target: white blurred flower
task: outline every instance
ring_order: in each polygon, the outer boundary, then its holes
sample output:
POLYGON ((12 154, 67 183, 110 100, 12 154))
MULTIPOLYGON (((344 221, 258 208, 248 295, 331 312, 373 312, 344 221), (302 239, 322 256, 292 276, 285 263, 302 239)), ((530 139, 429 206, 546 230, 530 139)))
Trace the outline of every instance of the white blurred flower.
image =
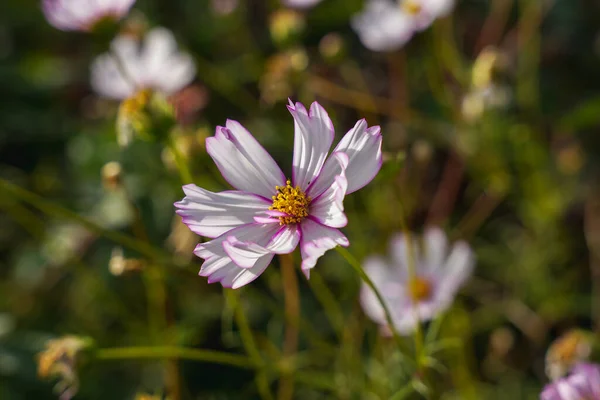
POLYGON ((289 7, 298 8, 309 8, 314 6, 322 1, 323 0, 282 0, 283 4, 289 7))
POLYGON ((49 23, 60 30, 71 31, 89 31, 99 22, 104 19, 109 19, 120 20, 127 13, 136 0, 42 0, 42 9, 49 23))
MULTIPOLYGON (((437 228, 429 228, 424 235, 424 249, 418 248, 416 240, 411 241, 412 249, 408 249, 406 237, 398 235, 392 239, 390 245, 392 257, 390 261, 378 256, 371 256, 364 261, 364 269, 380 292, 390 310, 395 327, 401 334, 407 334, 414 330, 418 321, 429 321, 448 308, 452 303, 459 288, 471 275, 474 264, 474 256, 469 246, 464 242, 457 242, 449 250, 446 236, 442 230, 437 228), (413 263, 415 270, 415 277, 409 275, 409 262, 413 263), (413 259, 409 261, 409 254, 413 259)), ((364 284, 361 293, 361 304, 365 312, 372 320, 385 328, 389 332, 386 322, 383 308, 372 290, 364 284)))
POLYGON ((121 100, 129 97, 143 89, 150 89, 158 91, 167 95, 172 94, 182 89, 192 81, 196 72, 195 66, 191 56, 178 50, 176 41, 172 33, 164 28, 155 28, 147 34, 142 43, 131 36, 120 36, 114 39, 111 45, 111 52, 99 56, 93 63, 91 69, 91 84, 95 91, 104 96, 121 100))
POLYGON ((392 51, 400 48, 411 39, 414 34, 427 28, 436 19, 448 14, 454 5, 454 0, 404 0, 399 3, 389 0, 369 0, 362 12, 353 17, 351 24, 363 44, 369 49, 375 51, 392 51))

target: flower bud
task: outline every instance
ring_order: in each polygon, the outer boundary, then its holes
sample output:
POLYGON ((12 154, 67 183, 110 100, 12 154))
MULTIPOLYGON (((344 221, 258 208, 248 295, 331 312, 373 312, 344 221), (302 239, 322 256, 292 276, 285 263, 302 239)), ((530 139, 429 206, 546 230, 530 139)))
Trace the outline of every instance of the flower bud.
POLYGON ((125 147, 131 142, 134 137, 138 137, 144 140, 158 139, 162 136, 169 132, 176 122, 172 105, 167 100, 164 96, 159 93, 145 89, 124 100, 119 107, 116 126, 117 132, 117 140, 120 146, 125 147))

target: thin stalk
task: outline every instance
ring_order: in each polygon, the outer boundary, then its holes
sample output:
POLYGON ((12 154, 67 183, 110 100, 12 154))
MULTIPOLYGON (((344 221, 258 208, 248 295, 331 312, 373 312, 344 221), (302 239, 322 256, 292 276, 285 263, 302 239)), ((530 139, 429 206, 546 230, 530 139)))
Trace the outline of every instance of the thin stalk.
POLYGON ((108 239, 125 247, 136 251, 146 257, 153 259, 170 259, 170 256, 165 252, 156 249, 147 243, 116 231, 112 231, 87 218, 67 209, 52 203, 38 195, 0 178, 0 190, 12 197, 30 205, 47 215, 58 217, 76 222, 91 232, 108 239))
MULTIPOLYGON (((402 232, 405 238, 405 242, 407 247, 407 253, 409 282, 411 282, 417 278, 415 260, 415 250, 413 247, 413 241, 405 219, 404 211, 400 205, 399 217, 402 232)), ((424 339, 421 321, 416 301, 413 301, 413 305, 412 309, 415 315, 415 318, 417 322, 415 327, 414 336, 416 360, 418 367, 421 362, 423 345, 424 339)))
POLYGON ((258 367, 248 357, 209 350, 203 350, 170 346, 162 346, 158 347, 126 347, 97 349, 95 352, 96 359, 101 360, 147 359, 152 359, 175 358, 214 363, 233 366, 246 369, 254 369, 258 367))
POLYGON ((331 291, 327 286, 323 278, 318 271, 312 269, 309 285, 312 289, 317 299, 321 304, 327 317, 330 321, 335 332, 339 338, 341 338, 343 329, 344 319, 344 315, 331 291))
POLYGON ((172 154, 178 171, 182 182, 184 184, 190 183, 194 182, 193 176, 189 167, 183 155, 179 150, 173 138, 172 137, 167 140, 167 145, 172 154))
POLYGON ((406 355, 409 354, 403 343, 394 324, 390 311, 384 299, 378 289, 368 275, 365 273, 360 264, 346 249, 338 245, 335 249, 353 268, 357 272, 359 276, 369 287, 373 291, 384 311, 386 322, 392 332, 392 334, 401 351, 406 355))
MULTIPOLYGON (((282 279, 284 295, 286 320, 287 321, 283 346, 283 354, 286 359, 293 359, 298 347, 300 308, 298 282, 293 262, 293 258, 291 254, 285 254, 279 256, 281 267, 282 279)), ((279 400, 289 400, 293 399, 294 387, 294 382, 292 376, 296 370, 293 362, 291 362, 289 371, 283 375, 279 385, 278 396, 279 400)))
POLYGON ((272 400, 273 396, 270 391, 268 377, 265 368, 265 364, 261 356, 255 341, 249 324, 243 309, 239 301, 238 294, 233 290, 229 290, 225 289, 224 292, 227 300, 234 310, 234 316, 240 332, 240 336, 245 349, 253 363, 260 366, 256 376, 256 381, 259 393, 263 399, 272 400))

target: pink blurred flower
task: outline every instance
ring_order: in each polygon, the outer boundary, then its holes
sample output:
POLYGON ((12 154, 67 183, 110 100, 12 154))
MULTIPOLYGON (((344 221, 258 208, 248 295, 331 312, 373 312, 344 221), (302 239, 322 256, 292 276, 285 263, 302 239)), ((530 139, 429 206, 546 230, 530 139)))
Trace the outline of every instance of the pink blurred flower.
POLYGON ((375 51, 392 51, 400 48, 411 39, 416 32, 424 30, 432 24, 434 20, 448 14, 454 5, 454 0, 402 0, 398 3, 391 0, 368 0, 365 9, 353 18, 351 24, 363 44, 369 49, 375 51))
MULTIPOLYGON (((470 277, 474 264, 474 256, 468 245, 463 242, 456 242, 448 252, 447 238, 440 228, 429 228, 424 235, 424 249, 419 249, 417 241, 413 240, 409 251, 406 238, 399 234, 392 239, 390 245, 392 257, 390 261, 378 256, 371 256, 364 261, 364 269, 382 295, 391 313, 395 327, 400 333, 407 334, 414 330, 418 322, 430 320, 449 307, 461 285, 470 277), (412 257, 412 262, 415 268, 415 277, 409 276, 409 253, 412 257)), ((361 304, 366 314, 375 322, 381 325, 389 332, 386 322, 383 308, 372 290, 364 283, 361 293, 361 304)))
POLYGON ((196 71, 194 63, 191 56, 178 50, 177 43, 172 33, 164 28, 155 28, 147 33, 142 43, 131 36, 120 36, 114 39, 111 45, 111 52, 98 56, 91 66, 91 83, 94 90, 104 96, 121 100, 129 97, 143 89, 155 90, 167 95, 173 94, 188 85, 194 78, 196 71))
POLYGON ((136 0, 42 0, 42 9, 49 23, 60 30, 71 31, 89 31, 100 21, 104 19, 110 19, 119 20, 127 13, 136 0))
POLYGON ((300 103, 289 103, 288 108, 294 119, 295 133, 292 179, 288 180, 271 156, 242 125, 229 119, 224 127, 217 127, 215 136, 206 139, 206 148, 224 177, 236 190, 213 193, 192 184, 184 186, 185 198, 175 204, 183 220, 194 233, 215 239, 198 245, 193 253, 205 260, 200 271, 200 276, 207 276, 209 283, 219 282, 225 287, 238 288, 256 279, 267 267, 275 254, 290 254, 299 244, 302 258, 301 268, 307 277, 321 255, 338 245, 349 246, 349 241, 338 229, 348 224, 343 205, 344 196, 363 187, 375 177, 382 163, 380 130, 379 126, 369 127, 364 119, 359 121, 341 140, 328 158, 328 153, 334 137, 334 127, 326 111, 315 101, 308 110, 300 103))
POLYGON ((540 400, 577 400, 600 399, 600 364, 583 363, 574 367, 570 375, 564 378, 559 379, 549 384, 545 387, 540 395, 540 400))

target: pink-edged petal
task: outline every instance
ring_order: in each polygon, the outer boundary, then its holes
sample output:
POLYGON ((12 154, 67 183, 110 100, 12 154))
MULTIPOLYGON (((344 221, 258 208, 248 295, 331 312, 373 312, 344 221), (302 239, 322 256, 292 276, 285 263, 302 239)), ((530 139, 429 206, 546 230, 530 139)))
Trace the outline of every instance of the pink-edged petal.
POLYGON ((344 211, 343 201, 345 196, 348 184, 345 174, 345 171, 348 164, 348 158, 346 153, 333 153, 332 158, 338 161, 340 168, 340 174, 336 176, 333 184, 311 203, 310 210, 310 215, 323 225, 335 228, 345 227, 348 221, 344 211))
POLYGON ((288 254, 294 251, 298 244, 300 240, 301 234, 298 224, 293 224, 289 225, 283 225, 271 239, 265 247, 271 252, 277 254, 288 254))
POLYGON ((195 255, 206 260, 212 257, 228 257, 223 246, 224 242, 233 238, 240 242, 253 242, 264 247, 279 228, 273 224, 266 224, 253 223, 242 225, 227 232, 214 239, 207 242, 198 244, 194 251, 195 255))
MULTIPOLYGON (((345 172, 348 182, 347 195, 365 186, 376 176, 380 169, 382 164, 382 154, 381 150, 382 138, 379 126, 369 127, 364 119, 357 122, 355 126, 346 134, 335 148, 333 153, 342 152, 348 156, 348 164, 345 172)), ((326 162, 318 178, 312 186, 308 189, 307 194, 313 197, 317 196, 331 186, 336 176, 340 174, 340 164, 331 156, 326 162)))
POLYGON ((274 195, 276 186, 285 186, 285 176, 273 159, 248 131, 237 122, 228 120, 225 127, 218 127, 214 137, 206 138, 206 147, 207 151, 214 161, 224 178, 235 188, 244 191, 257 194, 269 199, 274 195))
POLYGON ((256 263, 258 259, 265 255, 270 253, 267 249, 257 244, 250 242, 240 242, 233 237, 223 242, 223 247, 226 253, 233 262, 240 268, 252 268, 256 263))
POLYGON ((193 252, 199 257, 205 259, 199 274, 208 277, 208 283, 220 282, 225 287, 238 288, 257 278, 266 268, 272 260, 273 254, 269 253, 258 254, 252 253, 244 253, 245 249, 228 247, 232 243, 247 243, 258 242, 253 245, 259 248, 267 245, 279 227, 273 224, 259 224, 253 223, 235 228, 208 242, 199 244, 193 252), (235 252, 236 262, 228 255, 235 252))
POLYGON ((225 287, 237 289, 253 281, 261 274, 262 274, 271 262, 273 258, 273 254, 266 254, 258 259, 252 268, 244 269, 240 268, 231 270, 221 281, 221 284, 225 287))
POLYGON ((447 252, 448 243, 445 233, 440 228, 434 227, 430 227, 424 233, 424 259, 428 273, 433 273, 443 266, 447 252))
POLYGON ((286 225, 282 226, 271 224, 265 227, 261 232, 260 237, 255 237, 251 239, 253 241, 240 241, 234 236, 229 237, 223 244, 224 249, 228 256, 241 268, 252 268, 259 258, 267 254, 287 254, 292 252, 296 247, 300 239, 300 231, 297 225, 286 225))
POLYGON ((316 264, 317 260, 327 251, 339 245, 345 247, 349 246, 349 241, 338 229, 327 227, 309 219, 304 219, 301 224, 301 236, 300 245, 302 260, 301 268, 308 279, 311 270, 316 264))
POLYGON ((460 286, 466 282, 471 275, 475 264, 475 257, 470 247, 464 242, 460 241, 460 242, 455 243, 444 265, 440 270, 443 273, 444 277, 440 284, 440 292, 444 293, 449 297, 453 297, 460 287, 460 286))
POLYGON ((237 191, 228 191, 216 193, 203 189, 193 184, 183 186, 183 190, 186 195, 183 200, 176 202, 177 212, 183 218, 183 222, 196 234, 212 238, 217 237, 230 230, 241 225, 253 223, 256 215, 268 209, 270 203, 262 197, 249 193, 237 191))
POLYGON ((309 186, 318 176, 324 163, 332 143, 334 136, 334 128, 332 122, 324 108, 316 102, 312 103, 309 111, 307 111, 303 104, 298 102, 294 104, 290 101, 288 108, 294 119, 295 132, 294 141, 293 172, 292 170, 293 186, 298 186, 305 191, 309 186))

